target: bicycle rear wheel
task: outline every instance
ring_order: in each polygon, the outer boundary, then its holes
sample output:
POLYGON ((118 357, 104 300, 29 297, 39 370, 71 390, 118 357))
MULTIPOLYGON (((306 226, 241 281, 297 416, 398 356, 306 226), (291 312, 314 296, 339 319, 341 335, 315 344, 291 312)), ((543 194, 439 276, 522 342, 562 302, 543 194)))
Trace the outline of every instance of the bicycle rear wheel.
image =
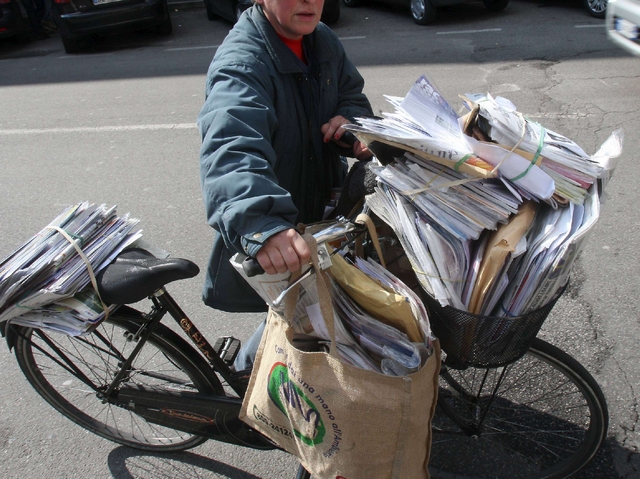
MULTIPOLYGON (((124 306, 88 336, 77 337, 20 327, 15 346, 16 358, 25 376, 37 392, 60 413, 91 432, 120 444, 144 450, 159 451, 179 451, 194 447, 204 442, 205 438, 151 423, 118 404, 117 400, 101 397, 138 341, 134 338, 143 323, 142 314, 124 306)), ((160 389, 224 394, 221 383, 207 371, 208 365, 189 345, 166 326, 158 324, 139 353, 122 383, 150 386, 160 389)))
POLYGON ((438 408, 432 424, 434 429, 430 465, 434 479, 458 478, 527 479, 557 479, 568 478, 579 470, 593 458, 606 436, 608 424, 608 414, 604 395, 591 375, 574 359, 559 349, 537 338, 527 354, 520 360, 506 367, 494 369, 454 369, 445 365, 441 370, 438 408))

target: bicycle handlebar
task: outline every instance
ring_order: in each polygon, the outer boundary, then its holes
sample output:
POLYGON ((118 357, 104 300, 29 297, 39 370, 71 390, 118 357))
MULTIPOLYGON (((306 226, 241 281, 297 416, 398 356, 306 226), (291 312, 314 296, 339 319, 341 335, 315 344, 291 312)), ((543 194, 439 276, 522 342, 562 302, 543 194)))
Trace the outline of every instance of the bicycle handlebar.
POLYGON ((353 156, 353 146, 357 139, 354 134, 348 131, 345 131, 342 136, 339 140, 333 140, 328 143, 328 145, 333 151, 339 155, 344 156, 353 156), (347 147, 339 145, 337 141, 344 143, 348 145, 347 147))
POLYGON ((242 263, 242 267, 247 277, 253 277, 258 275, 266 273, 262 267, 256 259, 251 257, 246 257, 242 263))
MULTIPOLYGON (((353 233, 359 234, 365 230, 366 226, 349 221, 342 217, 338 217, 336 222, 332 224, 313 235, 319 244, 332 241, 346 235, 353 233)), ((252 277, 257 275, 264 274, 264 270, 255 258, 247 257, 242 262, 242 267, 247 277, 252 277)))

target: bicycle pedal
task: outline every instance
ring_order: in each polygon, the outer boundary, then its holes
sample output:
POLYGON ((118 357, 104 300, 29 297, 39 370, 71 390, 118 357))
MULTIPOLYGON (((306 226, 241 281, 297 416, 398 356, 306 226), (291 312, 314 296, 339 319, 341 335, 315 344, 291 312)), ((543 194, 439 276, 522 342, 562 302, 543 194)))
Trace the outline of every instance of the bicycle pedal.
POLYGON ((231 365, 234 361, 239 351, 242 342, 238 339, 233 337, 223 337, 218 339, 217 339, 213 346, 213 348, 216 352, 226 364, 231 365))

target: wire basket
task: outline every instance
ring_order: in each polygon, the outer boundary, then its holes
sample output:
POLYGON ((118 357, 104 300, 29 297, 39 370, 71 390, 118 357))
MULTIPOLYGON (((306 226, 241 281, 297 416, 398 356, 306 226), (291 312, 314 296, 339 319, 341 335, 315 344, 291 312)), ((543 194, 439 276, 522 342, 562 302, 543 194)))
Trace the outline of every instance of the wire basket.
POLYGON ((561 289, 553 300, 541 308, 517 317, 497 317, 476 315, 448 306, 442 306, 440 302, 421 290, 425 305, 428 310, 431 327, 434 334, 439 340, 442 350, 446 352, 448 359, 469 366, 485 368, 493 368, 503 366, 518 360, 526 353, 553 307, 567 286, 561 289))

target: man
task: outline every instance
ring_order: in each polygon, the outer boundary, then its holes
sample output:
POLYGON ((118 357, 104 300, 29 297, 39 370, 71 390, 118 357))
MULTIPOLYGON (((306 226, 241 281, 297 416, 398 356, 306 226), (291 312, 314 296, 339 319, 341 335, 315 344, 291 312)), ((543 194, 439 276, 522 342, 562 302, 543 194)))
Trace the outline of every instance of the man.
MULTIPOLYGON (((339 187, 346 171, 346 163, 328 147, 331 141, 338 142, 344 133, 342 126, 357 117, 372 114, 370 105, 363 91, 364 81, 348 58, 335 34, 320 21, 324 0, 256 0, 255 5, 244 13, 217 51, 209 68, 206 89, 206 99, 198 120, 203 142, 201 150, 201 181, 209 224, 217 231, 203 295, 206 304, 222 311, 264 312, 268 308, 261 299, 232 268, 228 260, 236 251, 255 257, 267 274, 294 271, 309 260, 309 249, 294 228, 297 223, 310 223, 321 219, 332 187, 339 187)), ((361 143, 355 142, 353 156, 359 159, 367 159, 372 155, 361 143)), ((253 335, 259 339, 261 331, 253 335)))

